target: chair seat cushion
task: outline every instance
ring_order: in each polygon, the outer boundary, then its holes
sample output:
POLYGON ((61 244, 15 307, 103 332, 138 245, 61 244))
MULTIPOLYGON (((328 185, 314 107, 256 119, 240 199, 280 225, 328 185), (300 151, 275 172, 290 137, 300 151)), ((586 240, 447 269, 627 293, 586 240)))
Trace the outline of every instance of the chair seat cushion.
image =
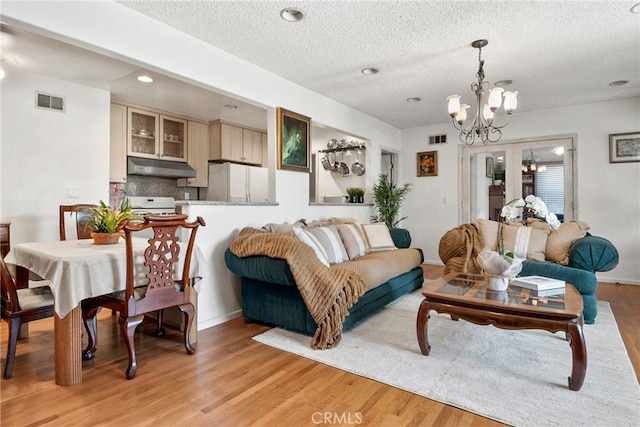
MULTIPOLYGON (((134 288, 134 299, 137 301, 141 299, 145 296, 147 285, 143 286, 139 286, 134 288)), ((114 292, 103 296, 105 297, 121 301, 125 301, 125 290, 116 292, 114 292)))
POLYGON ((49 286, 40 286, 38 287, 23 289, 17 289, 19 303, 22 310, 27 310, 54 305, 54 298, 49 286))

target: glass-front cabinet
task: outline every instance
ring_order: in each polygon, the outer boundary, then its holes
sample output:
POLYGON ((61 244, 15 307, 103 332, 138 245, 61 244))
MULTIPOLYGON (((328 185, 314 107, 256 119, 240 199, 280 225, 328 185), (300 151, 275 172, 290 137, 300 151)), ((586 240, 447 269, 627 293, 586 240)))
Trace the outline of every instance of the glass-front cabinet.
POLYGON ((165 160, 182 161, 187 161, 186 136, 186 127, 187 121, 135 108, 128 107, 128 155, 137 157, 158 158, 165 160))

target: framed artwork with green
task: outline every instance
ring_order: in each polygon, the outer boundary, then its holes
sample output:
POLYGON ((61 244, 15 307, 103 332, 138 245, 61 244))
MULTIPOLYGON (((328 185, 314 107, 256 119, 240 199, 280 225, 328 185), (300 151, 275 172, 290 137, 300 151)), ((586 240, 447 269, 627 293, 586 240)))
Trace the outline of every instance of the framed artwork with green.
POLYGON ((278 107, 277 112, 277 165, 278 169, 306 172, 310 173, 310 158, 311 160, 310 145, 311 141, 310 134, 311 119, 310 118, 294 112, 278 107))

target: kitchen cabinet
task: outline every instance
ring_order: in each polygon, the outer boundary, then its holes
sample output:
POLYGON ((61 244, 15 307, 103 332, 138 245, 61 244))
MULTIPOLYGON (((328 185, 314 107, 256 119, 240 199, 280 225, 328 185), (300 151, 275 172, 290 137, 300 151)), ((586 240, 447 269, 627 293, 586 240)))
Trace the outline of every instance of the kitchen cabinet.
POLYGON ((117 104, 111 104, 110 115, 110 157, 109 170, 110 182, 115 183, 125 183, 127 180, 127 115, 127 107, 117 104))
POLYGON ((195 187, 207 187, 208 183, 208 170, 209 148, 209 126, 203 123, 188 121, 187 141, 188 141, 187 161, 190 166, 195 169, 197 174, 195 178, 178 179, 178 186, 195 187))
POLYGON ((131 107, 128 107, 127 127, 127 152, 129 156, 141 157, 177 161, 187 161, 187 121, 185 120, 131 107))
POLYGON ((209 159, 213 161, 227 161, 247 164, 258 165, 262 165, 262 154, 263 136, 264 132, 216 120, 210 123, 210 155, 209 159))
POLYGON ((219 164, 212 162, 209 166, 209 181, 206 196, 206 200, 216 201, 239 202, 263 202, 268 201, 268 169, 259 167, 228 162, 219 164))

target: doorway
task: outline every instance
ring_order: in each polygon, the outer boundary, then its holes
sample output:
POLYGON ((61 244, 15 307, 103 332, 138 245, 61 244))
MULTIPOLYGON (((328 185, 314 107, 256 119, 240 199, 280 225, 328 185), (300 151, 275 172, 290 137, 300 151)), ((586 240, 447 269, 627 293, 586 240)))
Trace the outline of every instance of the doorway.
POLYGON ((550 211, 556 214, 560 220, 572 220, 577 217, 577 191, 576 184, 575 137, 563 137, 496 144, 485 146, 462 147, 462 164, 460 180, 462 184, 462 200, 460 216, 461 223, 469 223, 478 218, 498 220, 500 210, 506 203, 532 194, 541 198, 547 205, 550 211))
POLYGON ((397 174, 395 166, 397 158, 397 154, 383 149, 381 152, 381 174, 387 175, 388 179, 391 184, 395 184, 397 181, 397 174))

